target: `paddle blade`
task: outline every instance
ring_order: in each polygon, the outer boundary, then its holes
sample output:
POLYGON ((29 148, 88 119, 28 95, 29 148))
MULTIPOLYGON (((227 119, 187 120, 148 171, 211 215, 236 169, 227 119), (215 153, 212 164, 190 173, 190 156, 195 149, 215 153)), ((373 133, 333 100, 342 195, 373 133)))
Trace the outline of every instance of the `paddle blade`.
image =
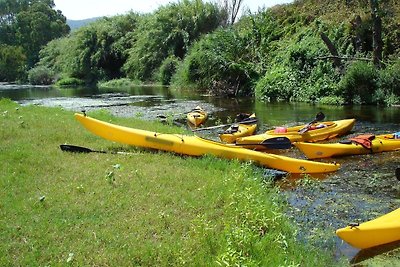
POLYGON ((77 146, 73 145, 60 145, 60 149, 63 151, 67 152, 80 153, 85 153, 96 152, 88 148, 84 147, 77 146))
POLYGON ((315 122, 324 120, 325 118, 325 114, 321 112, 317 113, 315 120, 315 122))
POLYGON ((321 112, 318 112, 316 115, 315 119, 309 123, 304 127, 298 131, 301 134, 303 134, 309 130, 312 125, 313 124, 319 121, 321 121, 325 119, 325 114, 321 112))
POLYGON ((396 168, 395 174, 397 179, 400 181, 400 167, 396 168))
POLYGON ((272 138, 266 139, 259 145, 261 145, 268 149, 287 149, 291 148, 292 144, 289 138, 285 137, 276 137, 272 138))

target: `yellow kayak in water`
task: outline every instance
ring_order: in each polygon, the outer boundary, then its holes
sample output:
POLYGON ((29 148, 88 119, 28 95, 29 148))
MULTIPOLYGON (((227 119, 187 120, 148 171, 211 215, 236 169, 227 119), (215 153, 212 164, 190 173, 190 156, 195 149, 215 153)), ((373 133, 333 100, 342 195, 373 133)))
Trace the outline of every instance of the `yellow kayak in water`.
POLYGON ((373 220, 356 225, 349 226, 337 230, 336 233, 340 238, 348 243, 354 247, 361 249, 364 249, 376 246, 393 242, 400 240, 400 208, 380 217, 373 220))
POLYGON ((198 106, 192 110, 188 113, 187 114, 187 118, 188 122, 197 127, 198 126, 204 123, 207 118, 208 114, 199 106, 198 106))
POLYGON ((235 142, 237 138, 252 135, 256 130, 257 126, 257 122, 256 115, 253 113, 245 119, 239 122, 232 125, 221 134, 219 136, 221 141, 227 143, 233 143, 235 142))
POLYGON ((121 126, 105 122, 79 114, 75 114, 75 118, 88 130, 94 134, 108 140, 118 142, 124 144, 173 152, 186 155, 195 156, 212 155, 223 158, 253 161, 261 165, 271 168, 293 173, 324 173, 336 171, 340 166, 339 164, 325 163, 292 158, 283 156, 259 152, 220 143, 194 136, 188 136, 180 134, 166 134, 153 132, 121 126))
POLYGON ((313 143, 297 142, 293 144, 298 148, 305 154, 307 158, 312 159, 332 157, 350 155, 356 155, 374 153, 378 153, 382 152, 400 150, 400 139, 395 139, 393 134, 376 135, 371 141, 370 148, 368 148, 359 143, 354 142, 338 143, 321 144, 317 143, 313 143))
POLYGON ((279 127, 273 130, 266 131, 265 133, 246 137, 239 138, 235 141, 237 145, 246 145, 247 148, 258 149, 262 150, 266 148, 257 144, 261 143, 268 139, 278 137, 286 137, 292 142, 298 142, 303 141, 314 142, 331 139, 345 134, 350 131, 353 127, 355 123, 355 119, 347 119, 343 120, 331 121, 325 122, 321 122, 310 126, 306 132, 302 133, 300 131, 308 125, 303 125, 292 127, 287 128, 279 127))

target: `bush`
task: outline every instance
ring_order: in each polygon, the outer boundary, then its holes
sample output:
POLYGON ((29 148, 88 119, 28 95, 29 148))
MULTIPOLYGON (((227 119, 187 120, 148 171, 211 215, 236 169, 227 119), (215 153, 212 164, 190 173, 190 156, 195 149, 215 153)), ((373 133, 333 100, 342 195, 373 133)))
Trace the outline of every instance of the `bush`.
POLYGON ((199 42, 195 43, 174 77, 174 85, 183 86, 193 85, 196 89, 207 89, 210 94, 217 95, 248 95, 252 93, 252 81, 259 78, 254 66, 246 57, 250 53, 245 49, 247 41, 235 31, 230 28, 225 30, 219 30, 202 38, 199 42))
POLYGON ((100 88, 129 88, 140 84, 142 82, 134 80, 136 81, 126 78, 122 78, 120 79, 115 79, 104 82, 99 82, 97 86, 100 88))
POLYGON ((179 60, 178 58, 174 56, 170 56, 163 61, 159 69, 157 76, 157 80, 163 85, 168 85, 171 83, 171 79, 172 77, 175 73, 180 61, 179 60))
MULTIPOLYGON (((311 103, 319 102, 322 98, 326 97, 335 96, 335 92, 337 92, 337 85, 340 79, 339 74, 331 65, 331 62, 325 61, 319 61, 315 67, 310 70, 310 74, 306 77, 299 79, 299 88, 295 90, 293 95, 292 100, 296 101, 307 102, 313 102, 311 103)), ((300 73, 295 76, 301 76, 300 73)))
POLYGON ((266 73, 264 77, 257 82, 256 87, 256 96, 264 101, 275 101, 284 100, 289 101, 293 95, 295 90, 298 86, 297 80, 292 71, 289 67, 281 66, 272 67, 272 70, 266 73))
POLYGON ((344 104, 344 99, 342 97, 338 96, 325 96, 327 97, 322 97, 319 101, 320 104, 330 105, 334 105, 339 106, 344 104))
POLYGON ((32 68, 28 73, 28 80, 30 84, 37 85, 49 85, 53 83, 55 79, 54 78, 54 72, 48 68, 43 66, 37 66, 39 67, 32 68))
POLYGON ((375 101, 379 104, 391 105, 399 103, 400 93, 400 59, 393 64, 380 71, 378 76, 377 83, 378 89, 375 93, 374 97, 375 101))
POLYGON ((67 78, 63 78, 58 81, 57 81, 56 85, 62 87, 71 87, 80 86, 85 84, 85 81, 82 80, 77 78, 69 77, 67 78))
POLYGON ((345 100, 346 103, 365 104, 373 104, 373 96, 377 88, 377 81, 376 83, 377 76, 376 71, 373 65, 365 62, 355 62, 348 67, 346 72, 339 84, 339 91, 341 95, 345 100))
POLYGON ((124 66, 125 72, 129 78, 138 79, 142 81, 147 81, 152 79, 164 60, 170 56, 174 56, 181 59, 185 57, 187 52, 193 43, 203 35, 213 31, 219 26, 223 17, 223 13, 216 4, 211 3, 204 1, 181 1, 177 3, 171 3, 160 8, 152 14, 141 20, 133 36, 135 44, 128 52, 128 58, 124 66))
POLYGON ((26 69, 26 56, 24 50, 20 47, 4 45, 0 44, 0 82, 13 82, 19 80, 23 80, 27 78, 25 73, 26 69))

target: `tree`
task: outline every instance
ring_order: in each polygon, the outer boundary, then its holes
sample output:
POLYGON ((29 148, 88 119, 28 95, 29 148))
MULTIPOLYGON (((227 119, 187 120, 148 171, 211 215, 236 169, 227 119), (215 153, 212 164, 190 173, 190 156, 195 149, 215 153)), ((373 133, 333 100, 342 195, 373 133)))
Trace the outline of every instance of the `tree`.
POLYGON ((130 78, 142 80, 151 80, 163 61, 170 56, 173 56, 180 60, 184 58, 191 45, 203 35, 211 32, 221 25, 223 15, 221 10, 214 4, 208 3, 201 0, 184 0, 178 3, 172 3, 159 9, 154 13, 142 19, 134 35, 135 44, 129 52, 129 56, 124 68, 130 78))
MULTIPOLYGON (((54 10, 55 5, 53 0, 0 0, 0 44, 14 47, 17 51, 21 52, 26 61, 24 65, 29 68, 33 67, 39 58, 39 52, 41 48, 51 40, 68 34, 70 30, 66 22, 66 18, 62 15, 61 11, 54 10)), ((19 68, 12 71, 19 72, 19 68)), ((1 65, 5 62, 0 62, 1 65)))
POLYGON ((32 1, 28 8, 19 12, 16 17, 15 29, 16 31, 16 36, 19 43, 25 50, 27 55, 29 67, 33 67, 35 63, 39 60, 39 52, 41 48, 51 40, 66 35, 70 31, 69 27, 66 23, 66 19, 60 12, 53 9, 54 5, 54 1, 32 1))
POLYGON ((25 66, 26 58, 22 48, 20 47, 4 45, 0 45, 0 82, 13 81, 23 79, 25 71, 25 66))
POLYGON ((131 13, 127 15, 116 16, 109 18, 105 17, 78 29, 67 37, 56 39, 48 43, 40 52, 40 60, 38 65, 46 67, 63 76, 76 78, 84 80, 89 83, 104 79, 105 80, 119 78, 123 75, 122 67, 126 60, 127 56, 127 50, 132 46, 131 36, 136 29, 138 21, 142 15, 135 13, 131 13))
POLYGON ((242 5, 243 0, 220 0, 220 4, 221 8, 225 13, 226 14, 226 18, 225 25, 232 25, 234 24, 236 20, 240 9, 242 5))

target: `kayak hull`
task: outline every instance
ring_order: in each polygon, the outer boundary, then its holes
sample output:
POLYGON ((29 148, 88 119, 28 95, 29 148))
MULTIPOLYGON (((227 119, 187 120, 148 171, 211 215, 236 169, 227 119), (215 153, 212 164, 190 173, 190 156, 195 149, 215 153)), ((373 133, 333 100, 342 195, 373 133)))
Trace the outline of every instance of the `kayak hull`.
POLYGON ((337 230, 336 233, 340 238, 348 243, 354 247, 361 249, 365 249, 393 242, 400 240, 400 208, 380 217, 370 221, 362 223, 358 226, 349 226, 337 230))
POLYGON ((219 157, 229 159, 235 159, 249 161, 253 161, 261 165, 271 168, 293 173, 322 173, 333 172, 339 169, 340 164, 324 163, 292 158, 283 156, 259 152, 220 143, 194 136, 189 136, 178 134, 164 134, 121 126, 105 122, 79 114, 75 114, 75 118, 88 130, 94 134, 108 140, 124 144, 172 152, 192 156, 201 156, 210 154, 219 157))
POLYGON ((297 142, 293 144, 298 148, 305 154, 307 158, 312 159, 322 158, 343 156, 350 155, 357 155, 373 153, 377 153, 391 151, 400 150, 400 139, 394 139, 394 134, 387 134, 383 135, 377 135, 371 144, 371 149, 368 149, 359 144, 355 143, 351 143, 347 144, 339 143, 321 144, 313 143, 297 142))
POLYGON ((241 145, 245 145, 249 148, 262 150, 266 148, 263 146, 257 145, 268 139, 278 137, 286 137, 292 142, 314 142, 331 139, 345 134, 350 131, 353 127, 355 123, 355 119, 348 119, 344 120, 340 120, 327 122, 321 122, 325 127, 317 129, 310 130, 302 134, 298 131, 307 125, 303 125, 294 127, 287 128, 285 132, 276 132, 273 130, 269 130, 262 134, 239 138, 236 140, 236 144, 241 145))

